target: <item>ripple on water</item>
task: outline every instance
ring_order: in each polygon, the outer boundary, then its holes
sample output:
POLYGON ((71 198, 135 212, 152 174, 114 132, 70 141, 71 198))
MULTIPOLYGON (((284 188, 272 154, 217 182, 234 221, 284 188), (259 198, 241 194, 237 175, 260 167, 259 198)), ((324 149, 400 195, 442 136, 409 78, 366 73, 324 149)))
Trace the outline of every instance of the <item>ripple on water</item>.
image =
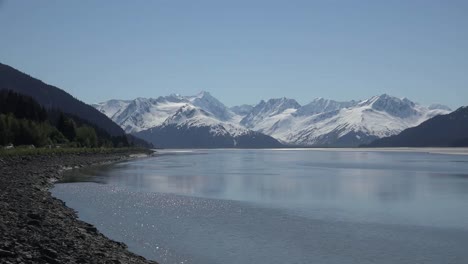
POLYGON ((300 216, 292 211, 265 207, 242 202, 202 198, 168 194, 133 191, 121 186, 90 183, 76 183, 72 184, 58 184, 52 190, 53 195, 65 201, 67 205, 77 210, 81 219, 94 224, 106 235, 113 239, 125 242, 131 250, 146 257, 164 263, 368 263, 467 263, 468 255, 465 247, 468 242, 467 230, 418 226, 338 221, 326 221, 307 216, 300 216))

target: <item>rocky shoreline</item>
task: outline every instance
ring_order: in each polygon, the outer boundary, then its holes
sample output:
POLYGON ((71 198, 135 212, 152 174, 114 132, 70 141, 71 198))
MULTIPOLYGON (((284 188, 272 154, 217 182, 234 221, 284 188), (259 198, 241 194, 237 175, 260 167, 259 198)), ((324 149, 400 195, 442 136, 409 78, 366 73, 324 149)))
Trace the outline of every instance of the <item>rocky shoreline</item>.
POLYGON ((67 207, 64 202, 51 196, 48 190, 56 179, 60 179, 62 170, 67 167, 79 167, 105 163, 115 162, 131 158, 134 153, 126 152, 113 153, 52 154, 24 156, 0 157, 0 263, 143 263, 155 263, 128 251, 123 243, 113 241, 103 235, 93 226, 78 219, 75 211, 67 207))

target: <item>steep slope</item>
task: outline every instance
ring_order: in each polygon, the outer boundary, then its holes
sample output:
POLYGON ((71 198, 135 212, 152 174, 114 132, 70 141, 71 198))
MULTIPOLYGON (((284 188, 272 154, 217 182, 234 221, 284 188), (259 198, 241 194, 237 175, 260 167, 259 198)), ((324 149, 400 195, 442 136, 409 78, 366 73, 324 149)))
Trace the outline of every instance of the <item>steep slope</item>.
MULTIPOLYGON (((361 101, 349 101, 341 102, 319 98, 303 106, 293 99, 281 98, 262 101, 254 107, 245 106, 229 109, 205 91, 195 96, 172 95, 155 99, 138 98, 130 101, 117 101, 113 100, 97 105, 98 109, 109 116, 128 132, 135 133, 163 125, 165 121, 172 117, 182 106, 187 105, 203 111, 210 121, 203 120, 211 125, 218 124, 226 128, 235 126, 252 130, 271 136, 285 144, 295 146, 320 146, 353 147, 369 143, 376 139, 397 134, 409 127, 413 127, 434 116, 451 112, 448 107, 440 105, 422 106, 404 98, 398 98, 385 94, 361 101)), ((187 129, 197 127, 193 124, 187 124, 187 129)))
POLYGON ((128 140, 123 136, 117 137, 113 137, 99 127, 71 114, 66 114, 56 109, 46 109, 36 102, 32 97, 20 94, 13 91, 0 89, 0 145, 6 145, 10 143, 14 145, 33 145, 37 147, 43 147, 49 145, 58 145, 68 147, 73 147, 77 146, 86 147, 93 147, 128 146, 128 140))
POLYGON ((121 136, 125 135, 124 131, 121 128, 105 115, 101 113, 94 108, 78 100, 64 91, 56 87, 46 84, 39 80, 17 70, 7 65, 0 63, 0 89, 6 89, 14 91, 18 93, 30 96, 36 100, 39 104, 48 109, 58 109, 68 114, 74 115, 95 125, 98 126, 108 133, 113 136, 121 136))
POLYGON ((137 132, 146 129, 159 125, 187 102, 183 99, 176 95, 169 95, 171 96, 161 97, 155 99, 139 98, 133 100, 121 111, 114 114, 111 118, 129 133, 137 132))
POLYGON ((155 99, 151 98, 139 98, 132 100, 111 100, 93 105, 99 110, 117 123, 128 133, 134 133, 161 125, 166 119, 173 115, 183 106, 187 104, 204 110, 212 115, 216 119, 223 122, 232 122, 236 123, 240 118, 207 92, 202 92, 195 96, 182 96, 178 94, 172 94, 168 96, 162 96, 155 99))
POLYGON ((344 108, 355 107, 359 103, 356 101, 350 101, 340 102, 332 100, 321 98, 316 98, 311 102, 305 105, 298 109, 298 110, 295 115, 302 116, 308 116, 316 114, 334 111, 344 108))
POLYGON ((165 148, 264 148, 281 147, 280 143, 272 137, 246 129, 238 125, 227 122, 222 122, 215 116, 209 112, 189 104, 186 104, 176 111, 176 113, 165 120, 161 125, 134 134, 154 144, 155 146, 165 148))
POLYGON ((468 107, 462 107, 449 114, 436 116, 426 121, 415 127, 409 128, 396 135, 377 140, 368 145, 370 147, 455 147, 468 146, 468 107))
POLYGON ((113 116, 118 116, 123 110, 127 108, 127 106, 132 102, 129 100, 110 100, 106 102, 98 104, 93 104, 91 105, 107 116, 112 119, 113 116))
POLYGON ((449 113, 446 106, 434 105, 430 109, 419 105, 405 98, 401 99, 384 94, 359 102, 355 101, 341 102, 319 98, 301 107, 295 104, 287 104, 287 99, 277 99, 266 102, 262 101, 240 122, 252 129, 272 136, 289 145, 308 146, 320 146, 351 147, 370 142, 378 138, 394 135, 407 128, 415 126, 436 115, 449 113))
MULTIPOLYGON (((262 101, 254 107, 252 111, 247 116, 242 119, 240 123, 252 129, 272 136, 288 144, 301 145, 304 143, 294 141, 300 141, 292 136, 293 131, 298 131, 313 125, 314 121, 320 120, 320 118, 313 119, 306 122, 307 118, 315 115, 335 111, 347 107, 357 105, 356 101, 344 102, 339 102, 322 98, 318 98, 306 105, 302 106, 293 99, 282 98, 278 99, 271 99, 266 102, 262 101)), ((308 134, 306 131, 302 133, 308 134)))
POLYGON ((262 100, 262 101, 253 108, 250 113, 243 118, 240 122, 240 124, 246 127, 251 128, 255 130, 261 130, 272 125, 283 116, 295 111, 301 107, 299 103, 293 99, 290 99, 282 97, 284 98, 271 99, 266 102, 262 100))
POLYGON ((244 104, 243 105, 235 106, 231 107, 230 110, 234 113, 240 116, 244 117, 250 113, 253 109, 254 107, 252 105, 244 104))
POLYGON ((228 109, 225 105, 215 98, 209 93, 203 90, 202 92, 195 96, 186 97, 193 105, 205 110, 213 115, 218 119, 224 121, 229 121, 234 117, 234 113, 228 109))
POLYGON ((293 144, 319 146, 351 147, 371 142, 376 139, 397 134, 407 128, 415 126, 428 119, 436 115, 448 113, 448 110, 438 109, 430 109, 416 104, 405 98, 401 99, 384 94, 385 95, 375 96, 367 100, 362 101, 353 107, 343 108, 333 111, 296 119, 294 131, 284 136, 284 140, 293 144))

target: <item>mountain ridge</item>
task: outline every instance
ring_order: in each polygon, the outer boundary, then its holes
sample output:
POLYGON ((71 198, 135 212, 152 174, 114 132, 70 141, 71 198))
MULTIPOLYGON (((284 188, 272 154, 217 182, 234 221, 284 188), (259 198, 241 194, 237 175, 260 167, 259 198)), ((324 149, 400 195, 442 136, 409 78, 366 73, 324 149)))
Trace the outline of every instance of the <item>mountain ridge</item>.
POLYGON ((140 131, 134 134, 160 147, 169 148, 263 148, 282 147, 282 144, 272 137, 227 122, 219 121, 213 114, 209 112, 189 104, 186 104, 180 108, 171 116, 166 119, 162 124, 149 129, 140 131))
POLYGON ((75 98, 65 91, 57 87, 47 84, 42 81, 5 64, 0 63, 0 89, 11 90, 18 93, 29 96, 36 100, 40 105, 48 109, 58 109, 64 112, 78 117, 100 127, 112 136, 124 136, 125 134, 122 128, 116 124, 107 116, 98 111, 93 107, 75 98))
POLYGON ((208 92, 202 92, 194 96, 184 96, 176 94, 155 98, 140 98, 129 101, 136 101, 146 106, 140 108, 117 112, 113 107, 120 104, 124 105, 129 103, 123 100, 117 103, 112 100, 95 105, 103 113, 115 111, 119 117, 112 116, 113 120, 120 124, 128 132, 136 133, 159 126, 182 107, 187 104, 210 114, 197 116, 206 119, 208 115, 211 125, 220 124, 225 127, 233 126, 255 131, 272 137, 287 145, 296 146, 325 146, 352 147, 369 143, 376 139, 397 134, 407 128, 415 126, 436 115, 450 113, 449 107, 434 104, 429 107, 422 106, 406 98, 399 98, 384 94, 364 100, 337 101, 321 98, 314 99, 308 104, 300 105, 296 100, 284 97, 262 100, 254 106, 248 105, 228 108, 208 92))
POLYGON ((409 128, 394 136, 379 139, 367 145, 369 147, 464 147, 468 146, 468 106, 464 106, 446 115, 438 115, 423 122, 419 125, 415 127, 409 128))

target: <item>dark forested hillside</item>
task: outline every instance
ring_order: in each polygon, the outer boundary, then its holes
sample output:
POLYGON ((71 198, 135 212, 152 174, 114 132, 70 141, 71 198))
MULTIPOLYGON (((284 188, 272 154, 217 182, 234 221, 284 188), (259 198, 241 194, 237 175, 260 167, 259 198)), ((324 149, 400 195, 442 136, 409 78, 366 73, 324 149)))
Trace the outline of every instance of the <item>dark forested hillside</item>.
POLYGON ((127 134, 127 138, 128 142, 131 146, 139 147, 151 149, 155 147, 154 146, 153 144, 146 141, 142 139, 131 134, 127 134))
POLYGON ((457 110, 449 114, 445 115, 436 116, 424 122, 418 126, 404 130, 400 134, 393 136, 377 140, 368 145, 370 147, 457 147, 468 146, 468 107, 462 107, 457 110))
POLYGON ((14 114, 16 118, 23 119, 29 119, 33 121, 37 121, 41 122, 47 120, 47 113, 44 107, 40 106, 34 99, 28 96, 24 96, 16 93, 10 90, 0 90, 0 113, 6 114, 10 113, 14 114))
POLYGON ((31 97, 19 94, 9 90, 0 90, 0 145, 5 145, 9 144, 18 145, 33 145, 37 146, 54 145, 65 145, 75 147, 98 147, 102 146, 111 147, 129 146, 125 135, 121 136, 111 136, 106 131, 91 123, 78 117, 69 114, 65 114, 59 110, 55 109, 49 109, 48 111, 40 105, 31 97))
POLYGON ((56 87, 46 84, 39 80, 17 70, 7 65, 0 63, 0 90, 5 89, 14 91, 18 93, 30 96, 46 109, 57 109, 65 113, 73 115, 98 126, 113 136, 124 136, 125 134, 121 128, 106 116, 94 108, 78 100, 64 91, 56 87))

